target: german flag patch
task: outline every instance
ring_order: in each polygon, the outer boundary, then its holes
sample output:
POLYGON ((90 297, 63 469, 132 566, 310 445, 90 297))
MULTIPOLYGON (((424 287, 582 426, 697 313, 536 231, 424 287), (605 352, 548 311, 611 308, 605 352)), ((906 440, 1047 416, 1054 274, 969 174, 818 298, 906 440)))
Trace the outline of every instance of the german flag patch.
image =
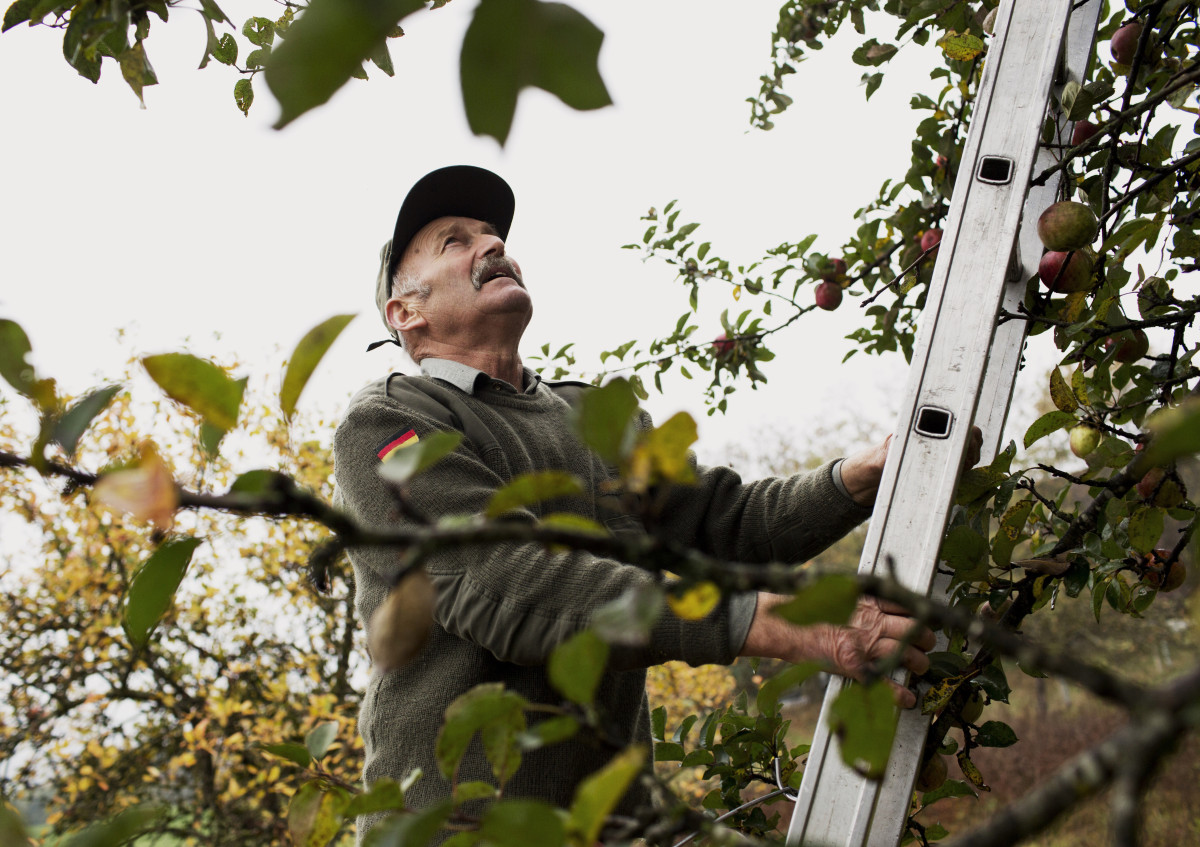
POLYGON ((398 451, 404 448, 418 443, 419 438, 412 428, 396 434, 389 438, 377 451, 377 456, 381 461, 385 461, 398 451))

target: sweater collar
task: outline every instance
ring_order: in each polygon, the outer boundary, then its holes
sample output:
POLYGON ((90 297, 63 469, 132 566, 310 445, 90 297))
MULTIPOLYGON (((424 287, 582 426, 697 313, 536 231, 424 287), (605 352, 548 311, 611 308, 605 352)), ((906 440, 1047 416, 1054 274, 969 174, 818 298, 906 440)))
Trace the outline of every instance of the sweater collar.
MULTIPOLYGON (((447 359, 425 358, 420 363, 421 372, 426 376, 446 382, 467 394, 472 394, 491 388, 495 390, 507 390, 517 394, 517 389, 502 380, 495 379, 484 372, 459 362, 447 359)), ((529 395, 535 394, 542 378, 529 368, 523 367, 523 393, 529 395)))

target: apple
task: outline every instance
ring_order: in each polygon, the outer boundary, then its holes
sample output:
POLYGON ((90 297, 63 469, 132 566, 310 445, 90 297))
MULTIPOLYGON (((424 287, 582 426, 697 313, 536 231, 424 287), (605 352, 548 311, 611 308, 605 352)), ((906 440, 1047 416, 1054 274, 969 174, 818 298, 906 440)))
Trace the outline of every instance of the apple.
POLYGON ((960 713, 960 717, 963 723, 968 724, 975 724, 982 715, 984 707, 984 696, 981 691, 976 690, 965 703, 960 713))
POLYGON ((930 252, 939 245, 942 238, 943 232, 940 228, 931 228, 923 234, 920 241, 920 245, 923 252, 930 252))
POLYGON ((1129 363, 1138 361, 1148 353, 1149 343, 1146 333, 1140 329, 1135 329, 1129 332, 1121 333, 1105 340, 1105 350, 1111 350, 1115 345, 1116 349, 1115 359, 1119 362, 1129 363))
POLYGON ((829 281, 834 281, 844 278, 847 272, 847 265, 843 258, 829 258, 820 275, 822 280, 829 281))
POLYGON ((729 354, 735 350, 736 346, 736 341, 730 338, 724 333, 722 333, 713 340, 712 346, 717 356, 724 356, 729 354))
POLYGON ((1162 592, 1170 592, 1179 588, 1186 580, 1186 567, 1180 560, 1172 561, 1164 575, 1165 563, 1171 559, 1172 551, 1165 549, 1155 549, 1145 560, 1146 567, 1145 580, 1148 584, 1162 592))
POLYGON ((1041 258, 1038 271, 1040 279, 1046 287, 1055 292, 1064 293, 1087 291, 1092 288, 1093 258, 1089 252, 1081 250, 1075 251, 1049 251, 1041 258))
POLYGON ((838 308, 842 300, 843 295, 841 287, 838 283, 831 281, 824 281, 817 286, 815 293, 815 297, 816 305, 820 308, 827 311, 832 311, 838 308))
POLYGON ((1099 445, 1102 439, 1102 434, 1100 430, 1090 424, 1082 423, 1070 429, 1070 448, 1073 454, 1080 458, 1085 458, 1093 452, 1099 445))
POLYGON ((1137 46, 1141 36, 1143 28, 1139 22, 1133 21, 1122 26, 1114 34, 1111 40, 1110 46, 1112 57, 1117 63, 1128 66, 1133 64, 1136 53, 1137 46))
POLYGON ((924 793, 935 790, 945 783, 948 775, 948 769, 945 759, 941 754, 936 753, 923 764, 918 774, 915 787, 917 791, 924 793))
POLYGON ((1186 488, 1178 474, 1161 467, 1157 467, 1149 470, 1136 485, 1137 494, 1144 500, 1157 507, 1170 509, 1178 506, 1185 500, 1187 495, 1186 488))
POLYGON ((434 623, 433 614, 436 592, 431 579, 423 569, 416 569, 405 575, 372 614, 368 640, 368 649, 376 667, 382 671, 395 670, 408 664, 423 650, 429 639, 434 623))
POLYGON ((1068 251, 1079 250, 1091 244, 1099 232, 1099 222, 1091 208, 1084 204, 1071 201, 1061 201, 1050 206, 1039 217, 1037 227, 1038 235, 1048 250, 1055 251, 1068 251))
POLYGON ((1081 145, 1098 133, 1098 126, 1087 120, 1083 119, 1076 122, 1073 129, 1072 134, 1071 145, 1076 146, 1081 145))

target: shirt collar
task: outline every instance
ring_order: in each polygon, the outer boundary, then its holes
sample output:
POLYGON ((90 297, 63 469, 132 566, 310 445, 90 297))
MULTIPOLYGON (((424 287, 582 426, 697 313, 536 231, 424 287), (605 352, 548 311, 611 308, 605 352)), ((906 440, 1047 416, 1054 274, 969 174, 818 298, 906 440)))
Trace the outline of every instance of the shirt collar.
MULTIPOLYGON (((444 381, 468 394, 473 394, 490 386, 498 389, 516 392, 516 388, 501 380, 495 379, 484 372, 459 362, 451 360, 434 358, 425 358, 419 363, 422 373, 430 377, 444 381)), ((534 394, 541 380, 539 375, 527 367, 523 367, 524 394, 534 394)))

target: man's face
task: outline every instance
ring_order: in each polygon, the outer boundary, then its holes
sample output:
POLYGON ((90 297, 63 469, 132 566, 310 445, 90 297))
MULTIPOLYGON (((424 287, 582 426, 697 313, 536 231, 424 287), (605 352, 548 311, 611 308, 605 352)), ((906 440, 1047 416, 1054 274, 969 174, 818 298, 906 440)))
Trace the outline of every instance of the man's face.
POLYGON ((427 331, 431 338, 446 339, 465 333, 467 337, 511 328, 519 339, 532 314, 532 301, 523 283, 519 266, 506 255, 504 243, 490 224, 466 217, 441 217, 424 226, 409 243, 398 267, 430 287, 430 297, 412 304, 428 323, 427 331))

